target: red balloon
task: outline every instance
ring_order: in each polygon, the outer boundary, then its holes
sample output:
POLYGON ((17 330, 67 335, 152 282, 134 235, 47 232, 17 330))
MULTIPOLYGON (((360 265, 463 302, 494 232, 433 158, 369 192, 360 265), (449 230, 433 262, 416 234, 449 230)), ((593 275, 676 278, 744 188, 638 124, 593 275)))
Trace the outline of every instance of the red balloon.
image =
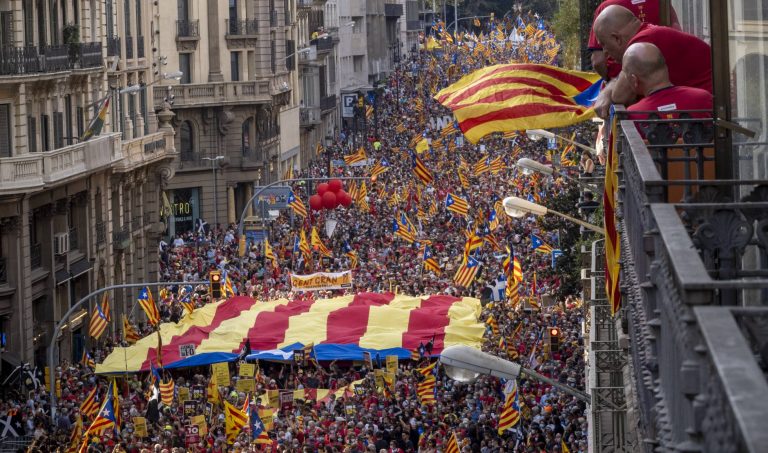
POLYGON ((329 189, 329 184, 327 183, 322 183, 317 186, 317 194, 321 196, 323 196, 329 189))
POLYGON ((334 179, 329 182, 328 187, 329 185, 329 190, 337 194, 341 190, 343 190, 343 184, 341 180, 338 179, 334 179))
POLYGON ((322 196, 322 204, 325 208, 330 210, 335 209, 338 205, 336 194, 330 191, 326 191, 322 196))
POLYGON ((317 211, 321 210, 323 207, 323 200, 321 196, 316 194, 312 195, 309 199, 309 204, 311 209, 317 211))
POLYGON ((338 203, 346 208, 350 207, 353 201, 350 195, 346 191, 342 190, 340 190, 336 195, 338 203))

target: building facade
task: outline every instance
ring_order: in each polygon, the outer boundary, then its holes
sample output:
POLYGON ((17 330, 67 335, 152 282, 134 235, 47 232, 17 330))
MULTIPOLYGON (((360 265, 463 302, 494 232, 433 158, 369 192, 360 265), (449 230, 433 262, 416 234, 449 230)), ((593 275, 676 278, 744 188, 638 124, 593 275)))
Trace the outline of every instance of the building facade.
POLYGON ((279 179, 288 167, 299 165, 299 101, 296 86, 295 0, 177 0, 157 2, 152 61, 160 73, 179 70, 183 73, 180 80, 163 80, 154 91, 153 105, 155 112, 169 106, 174 111, 175 146, 179 153, 175 176, 167 192, 173 211, 167 234, 171 236, 192 230, 198 218, 212 225, 236 222, 255 186, 279 179))
MULTIPOLYGON (((160 126, 148 100, 152 99, 151 32, 156 26, 150 16, 151 0, 99 1, 24 1, 0 0, 0 239, 0 330, 6 342, 1 358, 7 366, 30 361, 42 366, 54 326, 75 303, 95 289, 114 284, 157 280, 157 245, 162 229, 159 212, 159 194, 173 173, 171 163, 174 158, 173 131, 167 122, 160 126), (108 99, 102 132, 87 141, 81 140, 91 121, 102 109, 108 99)), ((88 303, 70 317, 56 343, 61 359, 79 360, 86 342, 88 303)), ((113 322, 132 310, 135 294, 128 292, 111 293, 113 322)))

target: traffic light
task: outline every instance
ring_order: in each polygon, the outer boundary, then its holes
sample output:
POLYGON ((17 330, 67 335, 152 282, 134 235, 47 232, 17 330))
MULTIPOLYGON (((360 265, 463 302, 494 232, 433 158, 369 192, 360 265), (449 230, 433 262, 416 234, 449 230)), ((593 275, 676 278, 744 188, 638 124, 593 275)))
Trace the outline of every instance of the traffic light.
POLYGON ((221 298, 222 296, 221 276, 221 272, 217 270, 218 271, 210 271, 209 275, 210 283, 210 288, 211 296, 214 301, 221 298))
POLYGON ((558 327, 549 327, 550 349, 551 352, 555 352, 559 350, 561 332, 558 327))

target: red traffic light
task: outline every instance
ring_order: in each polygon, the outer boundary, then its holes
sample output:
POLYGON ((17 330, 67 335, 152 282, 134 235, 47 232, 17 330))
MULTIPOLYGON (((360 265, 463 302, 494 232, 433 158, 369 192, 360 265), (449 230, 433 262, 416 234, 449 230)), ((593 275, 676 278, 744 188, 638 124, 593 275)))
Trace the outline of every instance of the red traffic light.
POLYGON ((221 276, 218 274, 212 274, 211 277, 211 281, 216 283, 219 282, 220 282, 221 276))
POLYGON ((559 328, 553 327, 554 328, 550 328, 550 332, 549 332, 551 337, 558 337, 560 334, 559 328))

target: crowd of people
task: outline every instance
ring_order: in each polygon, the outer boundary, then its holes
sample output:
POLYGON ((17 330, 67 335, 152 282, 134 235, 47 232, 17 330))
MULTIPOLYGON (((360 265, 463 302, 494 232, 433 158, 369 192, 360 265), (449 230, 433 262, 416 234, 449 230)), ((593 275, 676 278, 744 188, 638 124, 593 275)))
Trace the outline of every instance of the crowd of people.
MULTIPOLYGON (((461 133, 446 131, 441 119, 451 113, 432 99, 437 91, 478 68, 502 62, 557 63, 557 45, 545 22, 530 14, 515 21, 489 21, 449 43, 439 22, 433 32, 440 48, 414 53, 395 67, 364 131, 345 129, 294 177, 370 176, 371 166, 352 167, 332 164, 363 147, 369 160, 389 162, 389 169, 366 183, 367 195, 361 196, 350 208, 310 212, 308 218, 291 222, 289 209, 271 223, 267 234, 278 263, 266 258, 263 243, 249 243, 241 258, 235 225, 217 225, 183 233, 159 245, 162 281, 202 281, 214 268, 224 271, 238 294, 261 300, 304 297, 324 298, 359 292, 397 292, 410 295, 445 294, 476 297, 484 302, 480 320, 489 322, 482 349, 519 362, 565 385, 585 390, 583 320, 578 294, 552 299, 566 276, 553 272, 552 255, 533 250, 532 237, 566 253, 577 253, 574 242, 533 216, 510 218, 500 207, 499 200, 512 195, 545 203, 572 197, 577 188, 561 177, 525 173, 514 165, 522 157, 558 164, 573 175, 595 176, 597 162, 568 144, 534 140, 523 134, 492 134, 477 145, 462 140, 461 133), (354 288, 306 295, 291 292, 290 274, 353 269, 354 288), (518 304, 490 291, 502 275, 507 246, 520 261, 523 273, 518 304), (486 230, 482 247, 471 252, 480 264, 479 272, 468 286, 457 285, 453 277, 465 253, 466 233, 486 230), (316 250, 308 261, 293 250, 297 235, 317 226, 323 242, 334 253, 323 259, 316 250), (411 155, 415 135, 431 143, 419 156, 435 179, 426 185, 414 175, 411 155), (415 242, 394 235, 391 224, 404 214, 418 227, 415 242), (447 210, 445 200, 449 192, 465 198, 472 208, 465 218, 447 210), (542 334, 551 325, 563 332, 558 350, 549 350, 542 334), (424 269, 424 245, 430 246, 441 270, 424 269), (475 168, 480 161, 501 158, 503 165, 485 170, 475 168), (329 217, 339 222, 330 238, 321 227, 329 217)), ((521 378, 518 383, 520 422, 500 434, 498 430, 506 383, 485 375, 468 384, 449 379, 440 367, 436 368, 436 403, 422 404, 415 390, 423 374, 417 371, 437 359, 426 356, 399 362, 392 392, 378 391, 370 364, 345 362, 310 362, 305 366, 265 362, 256 369, 257 390, 249 395, 233 386, 212 386, 209 366, 163 372, 174 377, 177 390, 204 387, 212 408, 206 416, 206 432, 190 440, 187 429, 191 416, 180 401, 159 405, 159 414, 146 416, 152 393, 152 374, 127 375, 117 379, 122 426, 84 437, 84 452, 223 452, 228 451, 443 452, 454 433, 461 451, 498 452, 587 452, 587 406, 578 399, 542 382, 521 378), (247 401, 261 408, 269 404, 267 390, 344 389, 354 382, 359 390, 314 401, 309 395, 288 407, 274 408, 267 442, 253 443, 248 427, 232 442, 227 442, 221 399, 240 407, 247 401), (146 435, 139 435, 133 417, 147 417, 146 435)), ((0 403, 0 414, 7 412, 34 441, 30 451, 77 451, 83 441, 70 438, 80 416, 80 405, 95 386, 105 395, 111 382, 94 374, 91 365, 64 361, 52 373, 60 393, 58 414, 52 419, 44 383, 21 382, 22 392, 9 392, 0 403)), ((167 287, 156 297, 163 322, 176 322, 184 316, 181 288, 167 287)), ((89 357, 98 362, 117 345, 127 345, 121 330, 89 348, 89 357)), ((591 124, 559 131, 580 143, 595 143, 596 133, 591 124)), ((192 288, 189 299, 197 308, 211 302, 207 287, 192 288)), ((292 190, 307 205, 313 187, 297 184, 292 190)), ((133 322, 142 337, 154 331, 147 323, 133 322)), ((593 194, 582 193, 581 207, 594 208, 593 194)), ((232 375, 239 365, 231 363, 232 375)))

